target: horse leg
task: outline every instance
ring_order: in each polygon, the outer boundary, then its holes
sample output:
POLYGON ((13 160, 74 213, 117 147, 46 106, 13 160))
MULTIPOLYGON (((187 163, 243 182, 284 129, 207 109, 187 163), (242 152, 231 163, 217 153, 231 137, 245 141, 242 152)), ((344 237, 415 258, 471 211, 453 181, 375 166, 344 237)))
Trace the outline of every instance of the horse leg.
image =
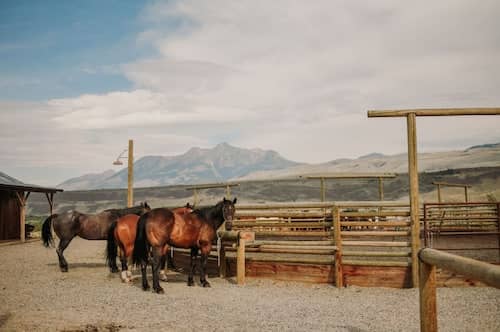
POLYGON ((191 248, 191 256, 190 254, 191 262, 191 266, 190 271, 188 277, 188 286, 194 286, 194 282, 193 279, 194 273, 196 266, 196 259, 198 252, 198 248, 191 248))
POLYGON ((165 267, 167 259, 168 251, 167 254, 162 255, 160 259, 160 275, 159 277, 161 281, 166 282, 168 281, 167 275, 166 274, 165 267))
POLYGON ((122 281, 127 283, 131 282, 131 274, 129 270, 128 269, 128 259, 124 250, 122 250, 119 246, 119 253, 121 265, 122 272, 121 273, 121 279, 122 281))
POLYGON ((61 238, 58 247, 56 251, 59 259, 59 265, 61 272, 67 272, 68 270, 68 264, 63 254, 64 251, 72 240, 74 236, 73 236, 68 239, 69 238, 61 238))
POLYGON ((177 269, 174 262, 174 253, 173 249, 172 249, 168 251, 166 255, 167 255, 166 257, 167 267, 173 270, 175 270, 177 269))
POLYGON ((210 245, 206 245, 201 248, 201 256, 200 254, 201 261, 200 282, 203 288, 204 287, 211 287, 210 283, 206 280, 206 268, 208 260, 208 256, 210 252, 211 248, 211 246, 210 245))
POLYGON ((148 290, 150 288, 149 284, 147 280, 147 274, 146 270, 147 266, 147 262, 141 262, 141 266, 142 282, 142 287, 144 291, 148 290))
POLYGON ((156 247, 152 247, 152 262, 153 286, 153 291, 159 294, 165 293, 162 287, 160 286, 159 281, 159 273, 161 262, 162 255, 161 254, 161 248, 156 247))

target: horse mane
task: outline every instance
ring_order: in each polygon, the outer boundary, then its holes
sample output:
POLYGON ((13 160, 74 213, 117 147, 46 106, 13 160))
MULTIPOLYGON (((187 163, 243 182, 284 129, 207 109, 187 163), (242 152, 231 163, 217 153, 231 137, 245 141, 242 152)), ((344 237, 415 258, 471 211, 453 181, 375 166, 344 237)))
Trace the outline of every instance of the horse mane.
POLYGON ((219 201, 215 206, 204 207, 195 209, 192 213, 196 214, 197 216, 201 217, 202 221, 208 224, 215 229, 216 229, 224 222, 224 218, 222 212, 222 207, 223 201, 219 201))
POLYGON ((124 216, 128 214, 138 214, 142 213, 145 206, 147 206, 147 203, 141 203, 140 205, 131 207, 116 209, 118 208, 107 209, 103 211, 111 214, 115 217, 118 218, 124 216))

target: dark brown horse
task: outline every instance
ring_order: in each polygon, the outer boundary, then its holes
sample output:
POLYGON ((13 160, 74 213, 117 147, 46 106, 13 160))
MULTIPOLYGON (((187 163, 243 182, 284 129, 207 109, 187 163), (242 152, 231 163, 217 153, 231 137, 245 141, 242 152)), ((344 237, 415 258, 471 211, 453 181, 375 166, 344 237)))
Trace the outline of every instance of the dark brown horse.
MULTIPOLYGON (((48 217, 44 222, 42 228, 42 236, 43 244, 47 247, 53 245, 53 239, 51 229, 52 223, 55 232, 60 240, 56 251, 59 259, 59 266, 62 272, 68 272, 68 265, 63 255, 64 251, 75 236, 79 236, 88 240, 106 240, 111 226, 119 217, 129 214, 135 214, 140 215, 151 210, 147 203, 142 203, 138 206, 121 209, 110 209, 94 215, 86 214, 76 211, 70 211, 60 214, 54 214, 48 217)), ((117 271, 118 269, 115 263, 111 270, 117 271)))
MULTIPOLYGON (((136 236, 137 224, 140 216, 133 214, 129 214, 118 219, 118 221, 111 226, 108 235, 106 260, 111 270, 113 266, 116 266, 116 258, 119 254, 122 268, 121 277, 122 281, 129 283, 131 280, 131 273, 128 269, 128 259, 131 258, 134 247, 134 243, 136 236)), ((167 281, 167 278, 165 270, 165 265, 169 257, 168 252, 168 244, 164 251, 165 255, 162 256, 161 261, 160 280, 167 281)), ((193 207, 187 202, 186 206, 178 208, 172 210, 173 213, 183 216, 193 211, 193 207)))
POLYGON ((201 250, 201 261, 200 282, 203 287, 210 287, 210 283, 206 279, 206 265, 217 230, 226 221, 226 231, 231 229, 235 211, 236 197, 233 201, 224 199, 212 207, 197 209, 190 213, 181 216, 168 209, 162 208, 154 209, 140 217, 137 227, 137 233, 134 245, 133 258, 134 264, 141 266, 142 280, 142 290, 150 289, 145 272, 150 255, 153 274, 153 290, 157 293, 163 293, 163 289, 159 283, 159 271, 161 263, 161 258, 165 253, 166 245, 182 248, 191 249, 191 267, 188 278, 188 286, 194 285, 193 277, 198 250, 201 250))

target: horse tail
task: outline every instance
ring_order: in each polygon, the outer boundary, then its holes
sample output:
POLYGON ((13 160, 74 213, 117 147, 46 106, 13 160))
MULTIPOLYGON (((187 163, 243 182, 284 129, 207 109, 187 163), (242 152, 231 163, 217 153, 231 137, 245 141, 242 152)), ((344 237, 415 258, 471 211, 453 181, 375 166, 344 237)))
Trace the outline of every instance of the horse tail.
POLYGON ((149 244, 146 233, 145 229, 146 221, 148 217, 148 213, 141 215, 138 221, 137 225, 136 236, 134 244, 133 254, 132 256, 134 265, 139 265, 142 263, 146 263, 147 261, 149 249, 149 244))
POLYGON ((115 235, 114 235, 117 224, 117 222, 113 222, 108 232, 107 240, 106 253, 106 262, 109 267, 112 268, 115 266, 117 254, 117 246, 116 242, 115 235))
POLYGON ((52 214, 45 220, 42 226, 42 235, 43 245, 46 247, 53 246, 54 242, 51 230, 52 220, 52 219, 57 217, 59 215, 57 214, 52 214))

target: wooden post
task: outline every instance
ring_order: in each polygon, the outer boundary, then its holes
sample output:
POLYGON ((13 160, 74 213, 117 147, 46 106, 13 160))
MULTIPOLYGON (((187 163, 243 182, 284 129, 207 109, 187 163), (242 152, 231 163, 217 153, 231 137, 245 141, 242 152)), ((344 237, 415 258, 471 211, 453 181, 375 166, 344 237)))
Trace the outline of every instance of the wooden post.
POLYGON ((469 202, 468 191, 468 187, 466 186, 464 186, 465 202, 467 203, 469 202))
POLYGON ((410 213, 412 225, 411 237, 412 249, 412 275, 413 287, 418 287, 418 281, 419 277, 418 268, 418 251, 420 248, 420 231, 419 208, 419 198, 418 196, 419 192, 417 158, 417 148, 416 125, 416 117, 415 113, 408 113, 407 118, 408 153, 408 168, 410 187, 410 213))
POLYGON ((227 276, 227 267, 226 254, 225 249, 223 244, 221 242, 220 255, 219 259, 220 263, 219 272, 221 278, 226 278, 227 276))
POLYGON ((497 214, 497 226, 498 236, 497 234, 498 239, 499 255, 499 261, 500 259, 500 203, 498 203, 496 204, 497 214))
POLYGON ((320 178, 320 184, 321 198, 321 202, 324 202, 326 199, 326 191, 325 184, 325 180, 322 176, 322 178, 320 178))
POLYGON ((420 283, 419 292, 420 314, 420 326, 422 332, 433 332, 437 331, 437 315, 436 292, 436 267, 432 265, 420 261, 420 283))
POLYGON ((383 183, 383 178, 381 177, 378 178, 379 182, 379 200, 382 201, 384 200, 384 196, 383 183))
POLYGON ((231 190, 229 185, 227 185, 226 188, 226 198, 229 199, 231 198, 231 190))
POLYGON ((16 190, 16 193, 18 200, 20 211, 20 240, 21 242, 25 242, 25 208, 27 197, 24 192, 17 192, 16 190))
POLYGON ((442 202, 441 193, 441 185, 439 184, 437 184, 437 189, 438 203, 441 203, 442 202))
POLYGON ((129 138, 128 149, 128 181, 127 202, 127 206, 132 208, 133 204, 133 165, 134 161, 133 156, 133 140, 129 138))
POLYGON ((335 257, 334 264, 335 270, 335 281, 336 287, 340 288, 343 287, 343 280, 342 257, 342 245, 341 236, 340 217, 340 213, 339 209, 336 205, 332 210, 332 216, 334 228, 334 241, 337 248, 335 252, 335 257))
POLYGON ((193 190, 193 196, 194 206, 197 206, 199 202, 198 201, 198 192, 196 188, 194 189, 193 190))
POLYGON ((245 244, 246 240, 242 238, 239 238, 238 242, 237 253, 237 284, 240 285, 244 285, 245 283, 245 244))

